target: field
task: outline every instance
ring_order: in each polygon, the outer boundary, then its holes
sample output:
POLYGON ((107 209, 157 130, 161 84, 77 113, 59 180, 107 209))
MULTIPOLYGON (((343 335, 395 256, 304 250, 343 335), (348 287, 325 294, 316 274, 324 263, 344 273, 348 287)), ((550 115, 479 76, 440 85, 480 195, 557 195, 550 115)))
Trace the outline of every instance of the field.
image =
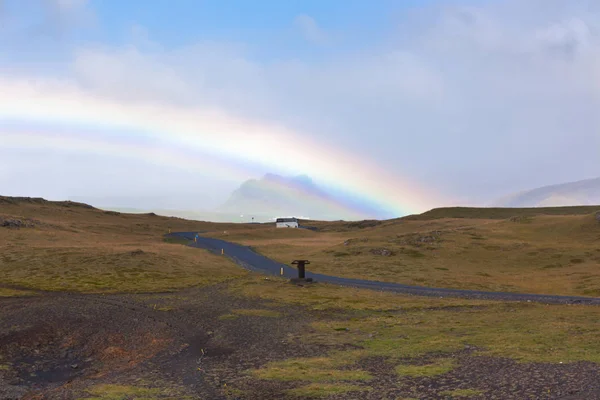
POLYGON ((297 287, 281 279, 248 273, 225 258, 163 237, 168 231, 193 231, 250 245, 263 253, 287 263, 296 258, 309 257, 312 270, 339 275, 448 287, 497 289, 545 293, 594 295, 597 288, 600 226, 592 209, 509 210, 448 209, 386 222, 305 222, 319 230, 277 230, 264 225, 216 224, 147 215, 117 214, 77 204, 0 197, 0 399, 307 399, 600 399, 600 307, 413 297, 320 284, 297 287))
POLYGON ((27 227, 19 229, 0 229, 0 263, 3 272, 0 284, 51 291, 61 290, 92 293, 167 291, 185 287, 214 283, 245 274, 225 259, 200 250, 170 244, 162 237, 170 229, 182 231, 213 229, 217 224, 193 222, 151 215, 122 214, 94 209, 75 203, 62 203, 56 204, 31 201, 14 204, 0 198, 0 219, 7 221, 14 221, 27 227))
POLYGON ((600 296, 600 225, 593 212, 600 207, 568 207, 553 209, 491 209, 488 216, 480 209, 440 209, 423 215, 382 222, 346 223, 323 223, 305 222, 319 230, 284 230, 269 227, 208 235, 248 245, 265 255, 288 264, 294 259, 305 258, 311 260, 310 271, 334 275, 436 287, 532 293, 593 296, 600 296))

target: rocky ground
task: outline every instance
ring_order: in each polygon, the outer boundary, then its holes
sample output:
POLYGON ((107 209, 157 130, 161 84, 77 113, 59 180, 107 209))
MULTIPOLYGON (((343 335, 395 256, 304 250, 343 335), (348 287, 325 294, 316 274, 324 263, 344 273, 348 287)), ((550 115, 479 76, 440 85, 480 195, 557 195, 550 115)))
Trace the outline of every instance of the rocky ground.
MULTIPOLYGON (((57 293, 41 293, 37 296, 0 298, 0 399, 78 399, 94 397, 104 399, 164 398, 179 399, 287 399, 286 390, 301 386, 301 382, 258 380, 246 372, 274 360, 322 355, 331 350, 331 346, 306 344, 300 337, 312 320, 338 318, 332 311, 308 311, 298 307, 234 296, 225 291, 226 283, 212 287, 186 290, 175 293, 144 295, 88 295, 57 293), (120 397, 101 397, 102 385, 159 387, 165 390, 155 397, 125 394, 120 397), (235 310, 262 310, 258 312, 241 313, 233 318, 235 310)), ((360 360, 358 367, 371 373, 375 379, 360 383, 366 390, 330 396, 335 399, 442 399, 461 398, 496 399, 600 399, 600 368, 594 363, 559 364, 521 364, 506 359, 477 356, 471 348, 452 355, 459 365, 447 374, 430 377, 400 377, 383 357, 360 360)), ((408 361, 414 363, 428 362, 426 358, 408 361)))

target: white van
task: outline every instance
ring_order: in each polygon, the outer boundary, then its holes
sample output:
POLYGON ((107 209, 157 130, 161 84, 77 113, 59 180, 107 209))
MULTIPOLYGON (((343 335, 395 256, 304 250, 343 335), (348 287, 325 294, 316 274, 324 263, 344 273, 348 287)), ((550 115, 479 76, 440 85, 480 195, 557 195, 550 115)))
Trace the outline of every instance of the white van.
POLYGON ((279 228, 298 228, 298 222, 297 218, 277 218, 276 221, 276 227, 279 228))

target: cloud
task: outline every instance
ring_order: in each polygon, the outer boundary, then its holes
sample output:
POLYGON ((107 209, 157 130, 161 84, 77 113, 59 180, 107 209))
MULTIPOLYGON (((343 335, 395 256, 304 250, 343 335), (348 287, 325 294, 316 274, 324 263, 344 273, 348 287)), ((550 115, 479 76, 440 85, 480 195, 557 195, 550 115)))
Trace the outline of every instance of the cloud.
POLYGON ((95 21, 93 11, 88 0, 3 0, 0 4, 0 17, 4 19, 3 27, 0 31, 8 35, 11 40, 20 39, 20 45, 39 38, 65 39, 76 29, 93 25, 95 21), (22 4, 27 7, 17 7, 22 4))
MULTIPOLYGON (((331 148, 348 151, 398 174, 461 199, 466 203, 483 202, 503 194, 542 185, 600 175, 599 153, 600 145, 600 4, 582 1, 534 0, 527 2, 513 0, 467 7, 439 6, 421 9, 409 24, 398 24, 396 31, 385 40, 349 50, 336 49, 317 59, 259 59, 245 46, 219 42, 203 42, 167 49, 138 27, 137 43, 119 47, 104 46, 82 47, 74 53, 68 73, 70 79, 88 92, 115 102, 153 102, 183 108, 216 109, 245 118, 283 125, 331 148)), ((307 39, 321 44, 328 38, 310 16, 299 16, 295 22, 307 39)), ((352 163, 334 168, 353 169, 352 163)))
POLYGON ((89 0, 45 0, 47 8, 47 18, 44 22, 48 28, 48 30, 58 36, 63 36, 68 34, 74 29, 91 26, 95 23, 95 16, 91 8, 89 0))
POLYGON ((302 14, 297 16, 294 20, 294 24, 300 31, 306 40, 316 44, 325 44, 329 43, 330 39, 328 34, 319 27, 315 19, 305 14, 302 14))

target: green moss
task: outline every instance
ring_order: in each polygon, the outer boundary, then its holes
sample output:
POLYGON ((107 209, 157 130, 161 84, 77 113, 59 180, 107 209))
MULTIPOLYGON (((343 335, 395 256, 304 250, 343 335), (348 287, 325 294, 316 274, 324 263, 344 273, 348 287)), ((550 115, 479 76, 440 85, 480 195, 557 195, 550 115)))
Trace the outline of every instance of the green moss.
POLYGON ((104 384, 100 385, 97 385, 87 390, 88 393, 96 397, 86 397, 87 400, 127 400, 131 399, 142 400, 159 400, 193 399, 189 396, 182 396, 174 390, 121 385, 104 384))
POLYGON ((369 356, 382 356, 394 358, 417 357, 430 353, 459 351, 469 344, 481 350, 476 354, 509 357, 521 362, 547 362, 551 363, 585 361, 600 362, 600 309, 584 306, 571 306, 512 303, 503 303, 480 308, 412 310, 387 316, 371 315, 345 321, 346 331, 336 331, 339 321, 321 321, 311 324, 317 332, 306 337, 307 342, 329 345, 361 345, 369 356))
POLYGON ((361 357, 362 352, 337 352, 326 357, 298 358, 270 363, 263 368, 251 371, 252 374, 261 379, 269 380, 290 381, 327 382, 350 381, 369 381, 372 377, 368 372, 356 369, 338 369, 342 367, 348 367, 357 361, 361 357))

